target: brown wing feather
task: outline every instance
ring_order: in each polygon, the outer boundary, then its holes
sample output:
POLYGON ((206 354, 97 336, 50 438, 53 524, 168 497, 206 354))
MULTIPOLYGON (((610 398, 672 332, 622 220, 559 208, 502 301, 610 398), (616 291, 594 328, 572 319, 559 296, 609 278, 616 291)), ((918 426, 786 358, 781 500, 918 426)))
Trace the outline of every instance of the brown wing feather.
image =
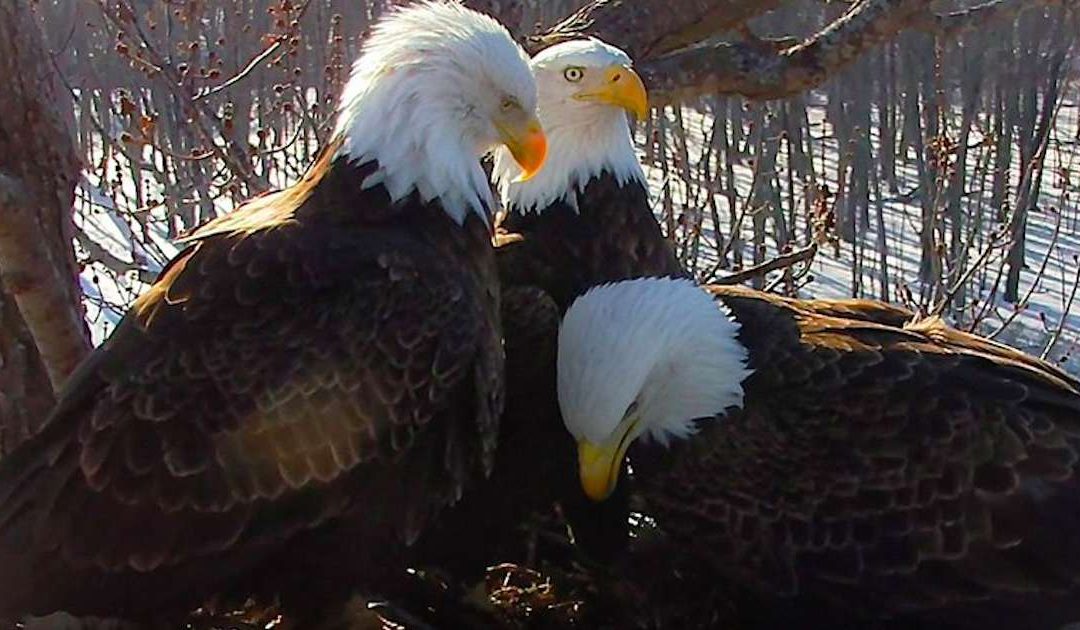
POLYGON ((784 308, 809 312, 824 316, 870 322, 896 327, 904 327, 915 322, 917 317, 915 312, 897 305, 873 300, 861 299, 799 299, 758 291, 742 285, 710 285, 709 290, 715 295, 722 298, 731 298, 744 297, 766 302, 784 308))
POLYGON ((1033 615, 1055 594, 1065 593, 1080 580, 1080 546, 1065 541, 1078 519, 1073 505, 1080 495, 1076 478, 1077 446, 1080 435, 1080 385, 1053 367, 1000 345, 929 322, 903 329, 867 321, 831 317, 767 298, 716 291, 743 325, 740 337, 749 348, 754 373, 745 383, 745 407, 709 425, 696 439, 650 463, 655 453, 639 453, 643 471, 653 473, 647 495, 663 526, 701 547, 719 566, 767 592, 810 594, 873 616, 916 610, 942 611, 971 602, 991 602, 1033 615))
MULTIPOLYGON (((268 545, 345 513, 362 500, 385 501, 376 512, 361 517, 412 539, 432 511, 459 496, 467 475, 480 473, 480 459, 490 460, 501 397, 501 366, 494 287, 492 265, 486 277, 472 272, 491 263, 490 250, 473 260, 465 255, 472 243, 485 243, 487 230, 475 219, 465 225, 470 234, 440 239, 439 231, 460 230, 438 209, 416 208, 417 221, 433 234, 430 240, 406 235, 394 226, 353 228, 314 217, 249 232, 214 232, 185 250, 71 382, 46 430, 0 468, 0 583, 27 571, 25 561, 41 568, 19 578, 30 601, 48 601, 47 567, 51 561, 70 571, 146 572, 189 564, 202 557, 268 545), (419 462, 403 463, 422 435, 426 441, 419 462), (406 469, 424 484, 403 477, 406 469)), ((0 611, 12 604, 0 597, 0 611)))
MULTIPOLYGON (((562 504, 562 512, 574 527, 576 540, 592 551, 620 550, 627 534, 625 483, 618 495, 600 506, 586 501, 576 475, 576 447, 560 418, 555 383, 555 357, 559 319, 576 295, 597 284, 642 276, 684 274, 668 242, 664 239, 650 209, 645 188, 633 182, 621 187, 610 174, 603 174, 577 193, 575 208, 561 200, 539 213, 513 213, 504 217, 495 236, 498 273, 503 290, 502 313, 506 352, 507 400, 500 428, 500 443, 492 475, 442 520, 424 543, 424 559, 450 567, 459 575, 481 571, 491 563, 516 559, 524 561, 529 550, 523 549, 520 528, 532 512, 549 513, 556 499, 562 504)), ((566 553, 565 547, 552 552, 566 553)))

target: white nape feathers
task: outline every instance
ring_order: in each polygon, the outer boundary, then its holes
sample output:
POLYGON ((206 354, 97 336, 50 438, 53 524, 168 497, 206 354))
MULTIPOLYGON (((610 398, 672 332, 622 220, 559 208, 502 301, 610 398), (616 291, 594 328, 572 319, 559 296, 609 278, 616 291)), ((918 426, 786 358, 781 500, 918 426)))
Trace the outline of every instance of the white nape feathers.
POLYGON ((512 108, 531 118, 536 109, 536 88, 527 56, 502 25, 490 17, 450 2, 421 2, 399 10, 379 21, 366 41, 344 89, 335 132, 344 139, 337 155, 345 155, 353 162, 377 160, 381 169, 362 184, 367 187, 383 183, 395 202, 416 190, 425 202, 436 198, 456 221, 461 224, 470 210, 489 220, 493 204, 490 185, 477 159, 500 144, 499 117, 512 108))
POLYGON ((739 326, 724 306, 689 279, 643 278, 596 286, 577 299, 567 311, 558 334, 557 381, 559 403, 567 429, 576 439, 596 444, 606 443, 632 407, 641 420, 631 439, 643 433, 665 445, 673 438, 684 438, 696 432, 696 420, 720 414, 729 407, 742 405, 744 380, 749 375, 747 350, 736 338, 739 326))
MULTIPOLYGON (((564 201, 576 208, 576 194, 591 180, 607 169, 622 186, 631 181, 644 182, 645 177, 636 154, 626 110, 610 103, 579 98, 584 85, 595 88, 603 79, 605 71, 617 67, 629 69, 632 64, 630 57, 620 49, 594 38, 561 43, 539 52, 531 61, 539 92, 539 115, 548 137, 549 147, 548 160, 542 171, 526 182, 513 181, 520 171, 507 150, 496 150, 493 174, 505 207, 511 211, 524 213, 543 210, 555 202, 564 201)), ((640 81, 635 74, 633 80, 640 81)))

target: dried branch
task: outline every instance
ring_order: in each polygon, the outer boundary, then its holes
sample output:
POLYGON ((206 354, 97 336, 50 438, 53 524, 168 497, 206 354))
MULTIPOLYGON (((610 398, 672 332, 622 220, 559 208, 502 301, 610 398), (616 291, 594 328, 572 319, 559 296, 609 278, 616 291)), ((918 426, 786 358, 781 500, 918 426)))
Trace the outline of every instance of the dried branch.
MULTIPOLYGON (((994 231, 990 236, 989 242, 972 265, 945 291, 945 295, 939 301, 928 313, 933 316, 940 315, 945 309, 968 284, 975 273, 987 264, 992 254, 1004 243, 1008 242, 1006 230, 994 231)), ((1055 243, 1059 229, 1055 228, 1055 243)), ((1060 218, 1058 218, 1058 228, 1060 225, 1060 218)))
POLYGON ((812 260, 818 251, 818 244, 814 243, 806 247, 774 258, 736 273, 714 280, 711 284, 726 285, 740 284, 750 279, 764 276, 771 272, 792 267, 797 264, 812 260))
POLYGON ((274 53, 278 51, 289 38, 295 35, 299 28, 299 21, 307 11, 312 0, 305 0, 298 10, 294 26, 284 33, 277 35, 272 43, 261 52, 253 57, 238 73, 221 83, 196 94, 191 98, 194 102, 216 94, 238 83, 250 75, 262 63, 271 57, 274 53))

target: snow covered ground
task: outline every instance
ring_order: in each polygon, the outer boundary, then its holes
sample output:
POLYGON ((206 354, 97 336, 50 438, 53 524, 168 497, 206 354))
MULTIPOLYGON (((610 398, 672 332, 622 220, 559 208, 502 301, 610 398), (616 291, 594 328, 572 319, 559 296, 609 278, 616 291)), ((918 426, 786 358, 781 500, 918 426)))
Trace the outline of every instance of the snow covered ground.
MULTIPOLYGON (((1027 229, 1026 267, 1021 276, 1020 296, 1031 295, 1021 311, 1002 301, 1000 288, 979 331, 990 335, 1009 322, 997 338, 1032 353, 1046 356, 1080 375, 1080 303, 1069 302, 1078 272, 1074 257, 1080 253, 1080 209, 1076 206, 1080 191, 1080 147, 1075 140, 1080 119, 1080 103, 1075 99, 1063 103, 1047 158, 1047 168, 1038 205, 1044 210, 1031 213, 1027 229), (1062 227, 1055 231, 1056 216, 1049 208, 1060 210, 1062 227), (1047 352, 1048 343, 1056 337, 1053 347, 1047 352)), ((118 212, 112 198, 101 191, 102 180, 88 171, 80 187, 76 224, 97 248, 114 258, 110 266, 97 261, 87 265, 82 275, 87 317, 96 344, 103 340, 115 326, 127 305, 146 287, 147 281, 178 249, 166 236, 167 219, 157 210, 151 210, 138 222, 131 215, 118 212), (118 262, 136 268, 116 274, 118 262)), ((918 277, 920 208, 918 198, 882 191, 891 287, 906 285, 916 297, 922 288, 918 277)), ((830 246, 822 247, 812 264, 813 281, 799 291, 805 297, 851 297, 853 266, 851 243, 841 243, 838 253, 830 246)), ((836 191, 839 146, 824 116, 824 107, 812 108, 812 143, 818 177, 836 191)), ((687 106, 681 111, 688 136, 688 152, 693 173, 711 124, 709 113, 687 106)), ((877 232, 873 221, 863 236, 866 260, 861 279, 864 296, 877 297, 877 232)), ((746 200, 754 179, 753 159, 735 159, 734 169, 740 200, 746 200)), ((989 273, 976 274, 971 294, 985 300, 994 281, 1000 255, 990 259, 989 273)), ((980 211, 993 220, 987 196, 980 198, 978 191, 968 191, 964 206, 969 213, 980 211)), ((915 190, 918 179, 912 163, 905 162, 898 167, 901 191, 915 190)), ((672 166, 668 183, 677 209, 686 202, 687 191, 672 166)), ((646 166, 657 209, 665 178, 660 167, 646 166)), ((729 234, 727 200, 717 191, 721 234, 729 234)), ((119 180, 128 198, 133 196, 133 184, 124 174, 109 171, 107 181, 119 180)), ((699 269, 712 267, 716 261, 715 249, 704 249, 699 269)), ((787 169, 785 151, 779 151, 776 167, 783 176, 787 169)), ((750 220, 742 222, 743 239, 750 240, 750 220)), ((968 254, 973 261, 982 249, 976 241, 968 254)), ((95 252, 82 246, 82 257, 95 260, 95 252)), ((1020 164, 1014 163, 1013 186, 1020 178, 1020 164)), ((769 255, 776 254, 775 243, 768 239, 769 255)), ((706 235, 716 228, 709 220, 704 227, 706 235)), ((972 144, 982 140, 977 134, 970 139, 972 144)), ((228 210, 221 201, 214 202, 224 211, 228 210)), ((876 198, 869 205, 873 214, 876 198)), ((797 238, 804 241, 801 229, 797 238)))

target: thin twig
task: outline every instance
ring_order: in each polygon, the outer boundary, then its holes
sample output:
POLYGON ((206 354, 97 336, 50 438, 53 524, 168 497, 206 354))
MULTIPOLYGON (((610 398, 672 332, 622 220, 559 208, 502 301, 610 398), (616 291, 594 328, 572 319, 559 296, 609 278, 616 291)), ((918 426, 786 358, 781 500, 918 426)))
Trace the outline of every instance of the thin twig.
POLYGON ((1066 321, 1072 308, 1080 282, 1080 259, 1074 255, 1073 258, 1074 262, 1077 266, 1077 270, 1074 279, 1067 304, 1061 315, 1058 325, 1040 356, 1041 359, 1046 360, 1059 339, 1064 330, 1066 321))
POLYGON ((791 267, 801 262, 809 261, 817 254, 818 246, 815 242, 808 246, 790 253, 781 255, 769 260, 736 273, 714 280, 711 284, 726 285, 740 284, 750 279, 764 276, 773 271, 791 267))

